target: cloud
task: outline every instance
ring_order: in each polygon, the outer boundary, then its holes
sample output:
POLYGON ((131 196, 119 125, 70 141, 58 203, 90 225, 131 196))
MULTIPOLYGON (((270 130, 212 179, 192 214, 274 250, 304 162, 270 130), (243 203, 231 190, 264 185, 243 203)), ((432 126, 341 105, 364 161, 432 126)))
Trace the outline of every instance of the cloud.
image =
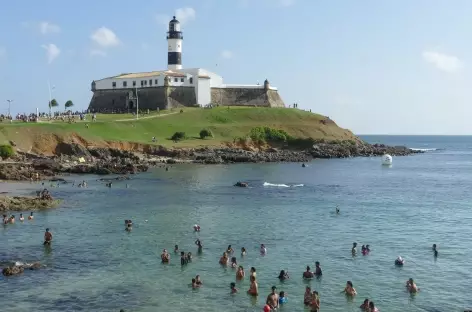
POLYGON ((41 33, 45 35, 46 34, 55 33, 59 33, 61 30, 59 26, 55 24, 45 21, 39 23, 39 28, 41 33))
POLYGON ((43 45, 42 44, 42 48, 46 50, 48 61, 49 65, 51 63, 60 55, 61 51, 55 44, 49 43, 51 44, 43 45))
POLYGON ((196 19, 196 13, 194 9, 190 7, 187 7, 183 8, 178 8, 176 11, 176 17, 182 25, 187 23, 196 19))
MULTIPOLYGON (((186 24, 191 21, 194 21, 196 18, 196 12, 193 8, 189 7, 184 7, 186 8, 180 8, 176 9, 175 14, 176 18, 180 23, 182 25, 186 24)), ((169 21, 173 18, 169 16, 164 14, 157 14, 156 16, 156 20, 158 23, 163 25, 167 27, 169 22, 169 21)))
POLYGON ((105 48, 110 47, 116 46, 120 44, 120 40, 119 39, 113 31, 105 27, 102 27, 94 31, 90 37, 92 41, 93 41, 100 46, 105 48))
POLYGON ((97 56, 106 57, 107 55, 107 53, 105 51, 97 49, 93 49, 91 50, 90 51, 90 56, 97 56))
POLYGON ((433 51, 424 51, 422 54, 423 59, 427 62, 432 64, 438 69, 447 72, 452 73, 460 71, 463 67, 463 62, 457 57, 452 55, 448 55, 433 51))
POLYGON ((291 6, 295 4, 295 0, 278 0, 279 7, 280 6, 287 7, 291 6))
POLYGON ((227 50, 223 50, 221 53, 221 57, 225 59, 231 59, 233 57, 233 53, 231 51, 227 50))

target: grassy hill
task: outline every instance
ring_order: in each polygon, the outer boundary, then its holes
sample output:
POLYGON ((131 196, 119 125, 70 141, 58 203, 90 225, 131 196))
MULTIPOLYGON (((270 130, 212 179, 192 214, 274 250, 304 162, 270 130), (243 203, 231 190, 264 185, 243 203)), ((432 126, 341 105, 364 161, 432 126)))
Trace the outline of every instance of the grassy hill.
POLYGON ((253 127, 265 126, 286 131, 289 135, 299 138, 310 138, 332 140, 357 139, 350 131, 339 127, 331 120, 324 116, 296 109, 282 108, 257 108, 231 107, 230 109, 224 108, 203 109, 193 108, 185 108, 183 114, 178 111, 162 111, 160 115, 140 115, 140 120, 134 120, 131 115, 97 115, 97 122, 79 122, 71 124, 62 121, 31 123, 15 122, 11 124, 7 123, 0 124, 0 145, 13 140, 20 150, 44 153, 48 153, 52 151, 57 143, 74 141, 86 145, 102 146, 114 142, 129 142, 151 144, 151 137, 156 137, 158 144, 170 147, 216 146, 233 142, 235 138, 246 137, 253 127), (175 143, 169 138, 177 131, 186 133, 188 139, 175 143), (214 137, 203 140, 199 138, 199 131, 205 128, 212 130, 214 137))

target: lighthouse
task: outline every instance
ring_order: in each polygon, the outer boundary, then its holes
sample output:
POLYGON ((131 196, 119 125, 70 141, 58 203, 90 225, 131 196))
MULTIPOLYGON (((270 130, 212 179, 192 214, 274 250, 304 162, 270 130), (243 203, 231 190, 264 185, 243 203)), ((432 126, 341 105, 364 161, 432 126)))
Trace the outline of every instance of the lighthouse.
POLYGON ((169 23, 169 29, 167 33, 168 49, 168 70, 178 70, 182 69, 182 44, 183 38, 180 26, 180 22, 179 22, 174 15, 173 18, 169 23))

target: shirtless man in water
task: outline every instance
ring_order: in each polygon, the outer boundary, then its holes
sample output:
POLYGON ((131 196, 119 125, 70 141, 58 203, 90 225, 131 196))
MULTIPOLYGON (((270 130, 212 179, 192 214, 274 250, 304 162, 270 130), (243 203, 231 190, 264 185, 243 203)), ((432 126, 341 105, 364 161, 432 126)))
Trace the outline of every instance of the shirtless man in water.
POLYGON ((273 311, 274 311, 278 308, 279 304, 279 296, 276 292, 276 286, 272 286, 272 291, 268 296, 266 300, 266 304, 270 306, 272 310, 273 311))
POLYGON ((251 276, 250 279, 250 287, 247 293, 252 296, 258 296, 258 285, 254 276, 251 276))
POLYGON ((44 236, 44 245, 50 245, 52 240, 52 235, 50 231, 49 233, 49 228, 47 228, 45 233, 44 236))

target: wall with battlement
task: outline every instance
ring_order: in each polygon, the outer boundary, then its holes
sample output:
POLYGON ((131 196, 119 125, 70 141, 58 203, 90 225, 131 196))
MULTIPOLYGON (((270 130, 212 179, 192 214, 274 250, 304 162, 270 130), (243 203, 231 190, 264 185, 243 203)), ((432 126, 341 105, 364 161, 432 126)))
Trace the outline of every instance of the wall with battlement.
MULTIPOLYGON (((148 109, 152 110, 161 109, 168 109, 181 106, 196 106, 196 99, 194 87, 155 87, 153 88, 147 88, 139 89, 139 108, 144 110, 148 109)), ((95 90, 89 105, 89 111, 121 111, 136 110, 135 89, 121 89, 117 90, 95 90)))
POLYGON ((270 89, 266 91, 264 88, 243 88, 239 87, 235 88, 228 87, 226 88, 211 88, 211 95, 212 103, 215 104, 227 106, 246 106, 269 107, 286 107, 277 90, 270 89))

